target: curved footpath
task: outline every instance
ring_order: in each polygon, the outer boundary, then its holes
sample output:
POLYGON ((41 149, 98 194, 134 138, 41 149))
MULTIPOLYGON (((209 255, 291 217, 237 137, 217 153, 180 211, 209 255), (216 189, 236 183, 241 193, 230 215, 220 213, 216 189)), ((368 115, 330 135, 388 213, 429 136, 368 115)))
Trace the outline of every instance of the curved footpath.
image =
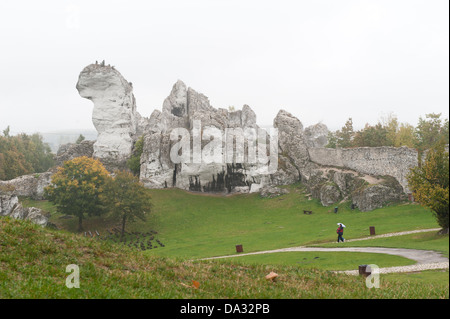
MULTIPOLYGON (((415 265, 381 268, 380 268, 378 273, 409 272, 436 269, 449 269, 449 259, 438 252, 429 250, 423 250, 399 248, 367 247, 351 247, 333 248, 311 247, 299 246, 301 247, 294 247, 248 253, 243 253, 232 255, 207 258, 201 259, 204 260, 227 258, 231 258, 249 255, 285 252, 352 252, 373 253, 377 253, 395 255, 407 258, 416 261, 415 265)), ((357 239, 346 240, 346 242, 350 242, 389 237, 406 235, 409 234, 435 231, 439 231, 441 229, 437 228, 435 229, 428 229, 385 234, 357 239)), ((337 271, 340 273, 345 273, 351 275, 359 275, 359 270, 350 270, 348 271, 337 271)))

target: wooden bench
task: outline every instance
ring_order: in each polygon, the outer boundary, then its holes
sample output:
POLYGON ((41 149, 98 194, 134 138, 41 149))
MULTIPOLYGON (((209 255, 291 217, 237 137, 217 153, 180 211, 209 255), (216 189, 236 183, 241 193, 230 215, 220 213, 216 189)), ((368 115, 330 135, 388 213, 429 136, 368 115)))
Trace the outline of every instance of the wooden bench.
POLYGON ((304 210, 303 209, 304 214, 312 215, 310 214, 314 213, 312 211, 304 210))

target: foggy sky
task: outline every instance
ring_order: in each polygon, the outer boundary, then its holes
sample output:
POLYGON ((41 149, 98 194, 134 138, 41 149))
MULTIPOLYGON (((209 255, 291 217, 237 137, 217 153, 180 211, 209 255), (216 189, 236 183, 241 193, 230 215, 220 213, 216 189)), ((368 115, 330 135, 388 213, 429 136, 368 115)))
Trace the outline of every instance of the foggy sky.
POLYGON ((258 125, 270 125, 280 109, 284 109, 298 117, 305 127, 320 122, 335 130, 343 126, 348 117, 352 117, 355 128, 363 127, 365 123, 375 124, 382 117, 392 113, 401 121, 416 125, 419 117, 429 113, 441 113, 448 119, 449 93, 449 2, 445 0, 420 1, 414 0, 318 0, 284 1, 240 0, 87 1, 65 0, 43 1, 1 0, 0 8, 0 131, 10 124, 12 132, 43 132, 72 129, 94 129, 91 118, 93 103, 80 97, 75 87, 80 71, 88 64, 105 59, 107 64, 114 65, 133 86, 138 112, 147 118, 155 108, 159 110, 178 78, 197 91, 206 94, 215 108, 233 106, 238 110, 246 103, 256 112, 258 125))

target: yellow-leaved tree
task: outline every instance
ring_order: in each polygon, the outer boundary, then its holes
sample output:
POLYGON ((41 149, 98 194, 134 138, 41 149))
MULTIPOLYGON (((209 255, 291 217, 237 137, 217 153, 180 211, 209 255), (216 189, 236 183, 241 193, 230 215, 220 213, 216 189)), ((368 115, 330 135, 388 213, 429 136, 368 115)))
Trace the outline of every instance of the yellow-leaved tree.
POLYGON ((100 196, 102 192, 107 179, 109 178, 109 174, 100 161, 89 157, 83 156, 64 162, 63 166, 59 167, 57 173, 52 176, 52 184, 45 189, 45 193, 47 198, 56 205, 58 212, 68 215, 72 215, 78 217, 78 231, 83 231, 82 222, 86 216, 100 215, 106 212, 100 196))

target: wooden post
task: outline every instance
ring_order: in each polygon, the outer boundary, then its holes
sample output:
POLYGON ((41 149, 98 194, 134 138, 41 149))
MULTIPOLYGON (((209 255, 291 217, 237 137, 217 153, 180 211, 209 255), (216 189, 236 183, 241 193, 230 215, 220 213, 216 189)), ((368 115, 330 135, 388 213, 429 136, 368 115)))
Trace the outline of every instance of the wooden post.
POLYGON ((372 235, 370 236, 375 235, 375 227, 374 226, 370 226, 370 235, 372 235))

